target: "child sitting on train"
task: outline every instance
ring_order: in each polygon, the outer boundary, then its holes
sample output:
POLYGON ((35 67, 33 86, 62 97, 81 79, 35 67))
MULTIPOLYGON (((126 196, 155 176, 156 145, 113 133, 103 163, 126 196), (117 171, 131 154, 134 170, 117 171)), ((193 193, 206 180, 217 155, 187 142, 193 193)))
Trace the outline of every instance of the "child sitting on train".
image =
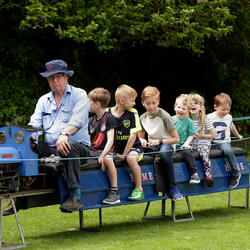
POLYGON ((137 110, 132 107, 135 105, 135 100, 137 96, 137 92, 131 87, 122 83, 117 89, 115 93, 115 99, 116 103, 114 107, 110 108, 111 113, 116 119, 118 124, 115 133, 115 148, 119 158, 126 159, 127 162, 131 169, 135 184, 135 186, 127 200, 135 201, 144 199, 144 193, 142 185, 141 175, 141 171, 140 167, 138 163, 143 157, 143 148, 139 139, 138 135, 141 130, 141 127, 137 110))
POLYGON ((232 174, 229 185, 230 188, 234 188, 239 184, 241 176, 239 169, 237 167, 236 158, 231 146, 231 142, 230 133, 231 133, 238 138, 241 139, 243 138, 239 133, 232 120, 232 116, 229 113, 232 105, 232 101, 229 95, 225 93, 220 93, 214 97, 214 112, 208 114, 208 118, 211 119, 213 125, 216 130, 216 136, 212 143, 212 148, 214 148, 222 150, 224 154, 227 166, 230 166, 232 174))
POLYGON ((205 181, 208 187, 213 186, 214 182, 212 175, 211 162, 209 156, 211 145, 211 140, 215 138, 216 132, 210 120, 206 115, 205 106, 205 102, 204 98, 200 95, 196 93, 190 93, 189 95, 191 102, 190 117, 193 121, 195 127, 196 133, 191 144, 193 151, 198 151, 202 161, 205 174, 205 181))
POLYGON ((139 135, 141 142, 144 147, 152 147, 155 152, 159 151, 159 155, 163 162, 165 163, 163 168, 161 168, 162 174, 164 177, 164 182, 167 193, 168 196, 174 200, 179 200, 183 198, 182 194, 181 194, 176 185, 174 174, 173 164, 172 157, 174 153, 175 149, 175 144, 179 142, 179 137, 177 132, 174 126, 173 121, 170 115, 166 111, 159 107, 160 99, 160 91, 156 87, 148 86, 144 88, 141 94, 142 104, 146 110, 146 112, 140 116, 140 119, 143 130, 139 135), (147 135, 147 140, 145 139, 147 135))
POLYGON ((98 161, 103 171, 107 171, 110 183, 110 188, 108 196, 101 202, 104 204, 115 204, 120 203, 120 197, 118 192, 117 177, 117 173, 115 165, 113 159, 114 151, 114 141, 115 129, 117 128, 117 124, 116 120, 110 113, 105 110, 108 105, 110 101, 111 96, 109 91, 103 88, 96 88, 89 92, 88 97, 90 101, 90 112, 95 113, 95 115, 90 118, 89 123, 89 132, 91 139, 90 156, 94 156, 98 157, 98 161))
POLYGON ((194 126, 193 122, 189 117, 189 113, 191 108, 190 99, 188 95, 186 94, 181 94, 181 95, 177 97, 175 103, 174 108, 176 115, 172 117, 174 121, 174 125, 178 133, 180 140, 177 144, 177 148, 178 152, 182 155, 189 169, 190 174, 190 178, 189 183, 192 184, 200 183, 200 179, 195 165, 195 160, 192 154, 190 143, 191 143, 193 139, 196 132, 194 126))

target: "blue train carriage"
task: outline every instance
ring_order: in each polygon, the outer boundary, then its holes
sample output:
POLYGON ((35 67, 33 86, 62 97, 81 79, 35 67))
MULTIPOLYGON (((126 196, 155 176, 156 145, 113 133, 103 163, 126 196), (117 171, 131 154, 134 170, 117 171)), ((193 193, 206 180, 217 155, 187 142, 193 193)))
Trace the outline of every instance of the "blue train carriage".
MULTIPOLYGON (((85 164, 81 166, 81 172, 80 176, 81 184, 81 197, 84 207, 80 213, 81 220, 83 219, 83 210, 95 209, 99 209, 99 219, 100 227, 102 224, 102 209, 111 206, 116 206, 147 202, 143 217, 146 218, 147 213, 151 201, 162 200, 161 217, 165 217, 165 203, 168 198, 165 191, 162 179, 165 177, 161 175, 160 169, 165 166, 157 159, 154 159, 153 155, 145 155, 143 160, 140 163, 142 174, 142 181, 145 194, 145 200, 141 201, 127 201, 127 198, 134 186, 132 176, 128 167, 124 160, 117 159, 115 160, 117 168, 119 192, 121 197, 121 203, 114 205, 103 205, 102 201, 106 196, 109 189, 109 181, 106 173, 100 170, 100 166, 98 166, 97 160, 90 160, 85 164)), ((190 217, 183 219, 176 219, 175 202, 172 200, 172 211, 171 216, 175 222, 180 221, 194 219, 188 197, 192 196, 233 190, 229 188, 230 175, 230 168, 226 165, 221 150, 212 150, 210 155, 213 169, 213 177, 215 181, 213 187, 207 187, 204 181, 205 178, 201 160, 198 154, 194 152, 199 175, 202 180, 200 184, 188 184, 190 176, 187 167, 180 154, 177 152, 173 158, 175 176, 177 184, 180 190, 185 197, 190 215, 190 217)), ((241 148, 234 148, 238 165, 242 175, 239 185, 234 189, 246 189, 249 193, 249 177, 250 167, 247 161, 246 155, 246 151, 241 148)), ((64 200, 68 194, 64 186, 64 182, 62 177, 59 177, 59 191, 61 195, 61 200, 64 200)), ((80 226, 84 223, 80 222, 80 226)), ((248 199, 246 203, 248 204, 248 199)))
MULTIPOLYGON (((183 160, 181 155, 178 152, 173 156, 175 177, 178 187, 184 196, 190 196, 232 190, 228 188, 231 175, 229 166, 227 166, 220 150, 211 150, 210 157, 211 157, 213 176, 215 182, 213 186, 208 188, 204 182, 205 176, 201 161, 199 155, 195 152, 193 153, 196 159, 196 165, 199 175, 202 180, 200 184, 188 184, 190 176, 186 164, 183 160)), ((96 208, 102 206, 101 202, 105 197, 109 189, 109 182, 106 173, 100 170, 96 160, 90 160, 89 162, 81 166, 81 183, 82 199, 86 210, 96 204, 96 208)), ((144 202, 151 199, 160 199, 158 193, 165 193, 165 189, 162 180, 161 172, 159 169, 165 166, 158 160, 154 161, 154 157, 151 155, 145 155, 143 160, 140 163, 142 174, 142 181, 145 192, 145 198, 144 202)), ((124 160, 119 160, 115 160, 117 168, 119 191, 121 198, 122 204, 131 204, 131 202, 127 202, 127 198, 134 186, 132 176, 129 169, 124 160)), ((250 168, 246 156, 246 150, 235 146, 234 151, 236 156, 238 167, 242 175, 239 185, 235 189, 249 188, 249 176, 250 168)))

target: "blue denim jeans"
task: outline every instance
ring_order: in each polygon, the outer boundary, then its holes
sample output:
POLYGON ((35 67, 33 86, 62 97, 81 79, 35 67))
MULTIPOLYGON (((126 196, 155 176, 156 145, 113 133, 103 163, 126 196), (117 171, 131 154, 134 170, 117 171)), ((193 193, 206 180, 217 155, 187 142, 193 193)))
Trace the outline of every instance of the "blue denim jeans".
POLYGON ((174 149, 172 146, 172 145, 167 144, 163 144, 159 147, 159 155, 161 159, 164 163, 164 165, 161 169, 162 171, 162 175, 164 178, 164 183, 167 190, 167 191, 171 190, 169 189, 174 186, 175 188, 176 184, 174 174, 173 162, 172 158, 174 154, 174 149))
POLYGON ((236 158, 230 143, 222 143, 218 144, 214 144, 213 143, 212 148, 217 149, 219 149, 223 151, 225 157, 225 161, 227 165, 231 167, 232 175, 239 175, 239 171, 237 167, 237 163, 236 158))

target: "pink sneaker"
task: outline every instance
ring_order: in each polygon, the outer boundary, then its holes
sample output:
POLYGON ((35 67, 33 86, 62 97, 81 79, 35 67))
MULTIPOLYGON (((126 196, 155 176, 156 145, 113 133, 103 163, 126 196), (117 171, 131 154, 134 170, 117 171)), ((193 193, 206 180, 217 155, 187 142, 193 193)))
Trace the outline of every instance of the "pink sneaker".
POLYGON ((205 181, 208 187, 212 187, 214 183, 214 181, 211 175, 207 175, 209 176, 206 176, 205 181))

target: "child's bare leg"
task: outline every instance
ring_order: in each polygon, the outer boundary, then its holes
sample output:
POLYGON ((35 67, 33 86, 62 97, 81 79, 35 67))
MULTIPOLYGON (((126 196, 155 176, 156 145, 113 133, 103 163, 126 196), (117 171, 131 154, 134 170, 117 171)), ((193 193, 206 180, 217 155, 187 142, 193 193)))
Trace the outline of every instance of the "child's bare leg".
POLYGON ((129 166, 130 166, 135 183, 135 188, 141 191, 143 191, 142 185, 141 174, 141 170, 139 165, 137 161, 139 156, 137 152, 135 151, 131 151, 128 155, 126 159, 129 166))
POLYGON ((106 165, 106 170, 108 175, 111 187, 111 188, 113 187, 117 187, 117 173, 116 168, 114 163, 113 158, 109 157, 110 156, 105 156, 104 161, 105 167, 106 165))
POLYGON ((105 156, 104 161, 105 168, 109 178, 110 184, 110 190, 107 197, 102 201, 102 203, 107 204, 115 204, 120 203, 120 196, 118 191, 117 180, 117 173, 116 168, 114 163, 113 158, 109 157, 110 156, 105 156))

